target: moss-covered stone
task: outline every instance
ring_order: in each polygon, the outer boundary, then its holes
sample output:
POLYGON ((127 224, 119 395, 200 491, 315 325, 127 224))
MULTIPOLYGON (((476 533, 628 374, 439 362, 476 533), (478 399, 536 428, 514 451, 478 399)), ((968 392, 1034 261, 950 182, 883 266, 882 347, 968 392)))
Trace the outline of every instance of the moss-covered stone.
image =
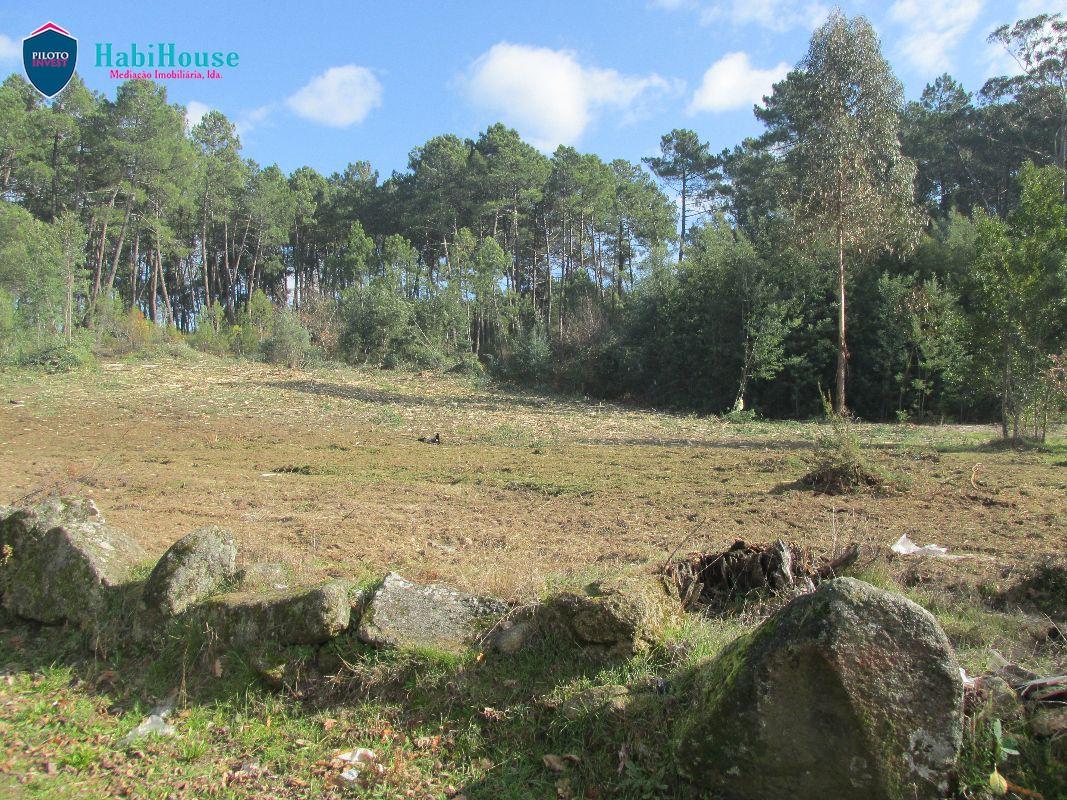
POLYGON ((677 599, 670 594, 667 587, 659 577, 640 573, 613 576, 590 584, 582 591, 563 592, 547 599, 542 617, 551 625, 562 626, 581 644, 628 652, 641 651, 661 640, 664 627, 681 612, 677 599))
POLYGON ((11 511, 0 523, 0 591, 5 608, 16 615, 46 623, 73 622, 89 630, 96 630, 111 607, 115 595, 134 580, 135 569, 147 559, 144 550, 123 532, 107 524, 92 501, 64 497, 49 500, 35 507, 11 511))
POLYGON ((317 644, 327 641, 348 629, 354 607, 358 611, 362 604, 362 596, 348 581, 334 580, 315 586, 263 592, 235 592, 216 596, 189 610, 183 617, 199 626, 204 626, 226 643, 239 646, 254 646, 272 643, 280 645, 317 644))
POLYGON ((510 607, 498 599, 470 595, 445 586, 415 584, 391 572, 372 593, 358 631, 361 640, 379 647, 423 648, 451 653, 460 653, 470 648, 487 643, 487 637, 510 607))
POLYGON ((198 529, 179 540, 166 551, 154 568, 145 585, 144 600, 148 608, 165 616, 176 615, 214 593, 235 576, 237 549, 232 534, 217 526, 209 526, 198 529))
POLYGON ((271 562, 255 562, 247 565, 238 570, 236 578, 239 588, 243 591, 262 589, 280 590, 289 588, 292 582, 289 572, 283 564, 271 562))
POLYGON ((923 800, 943 797, 961 743, 963 690, 959 666, 948 639, 930 613, 904 598, 850 578, 824 582, 816 592, 799 598, 692 674, 689 709, 676 726, 675 739, 686 778, 702 791, 731 800, 788 797, 798 800, 923 800))

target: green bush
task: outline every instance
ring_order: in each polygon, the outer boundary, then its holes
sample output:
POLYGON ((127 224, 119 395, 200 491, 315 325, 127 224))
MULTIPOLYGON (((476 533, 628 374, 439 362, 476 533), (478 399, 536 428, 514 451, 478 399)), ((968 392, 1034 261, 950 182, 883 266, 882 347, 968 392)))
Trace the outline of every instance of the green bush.
POLYGON ((198 350, 216 355, 228 355, 230 351, 230 340, 225 329, 225 311, 221 305, 217 302, 203 309, 197 317, 194 330, 187 338, 190 345, 198 350))
POLYGON ((85 337, 77 337, 70 342, 60 338, 51 338, 39 343, 25 345, 19 350, 16 360, 17 367, 53 374, 72 371, 92 366, 96 363, 89 343, 85 337))
POLYGON ((505 379, 518 382, 547 383, 551 378, 553 363, 552 348, 543 325, 539 323, 523 328, 512 342, 512 352, 500 364, 499 370, 505 379))
POLYGON ((228 349, 236 356, 253 357, 259 354, 262 342, 259 331, 250 321, 246 320, 239 325, 230 326, 227 336, 228 349))
POLYGON ((884 486, 887 482, 886 476, 879 470, 869 465, 854 429, 852 417, 832 411, 828 398, 823 399, 830 430, 819 436, 816 442, 810 471, 801 481, 818 491, 830 494, 851 492, 864 487, 884 486))
POLYGON ((282 364, 294 369, 307 365, 315 356, 309 332, 301 325, 297 316, 292 310, 286 308, 277 310, 272 321, 270 332, 262 346, 264 356, 267 361, 274 364, 282 364))

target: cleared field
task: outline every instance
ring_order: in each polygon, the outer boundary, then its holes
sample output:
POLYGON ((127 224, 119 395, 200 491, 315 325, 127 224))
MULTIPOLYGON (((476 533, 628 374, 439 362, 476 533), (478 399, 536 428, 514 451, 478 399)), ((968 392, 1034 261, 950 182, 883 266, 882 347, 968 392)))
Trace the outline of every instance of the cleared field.
POLYGON ((785 538, 825 550, 852 539, 888 546, 901 535, 977 555, 952 570, 994 584, 1021 565, 1063 550, 1067 529, 1067 449, 1062 434, 1041 451, 1020 452, 991 448, 993 426, 860 425, 859 432, 876 462, 903 480, 903 489, 832 497, 796 487, 820 424, 737 423, 502 390, 463 377, 334 369, 296 373, 259 364, 199 358, 106 363, 95 373, 26 377, 0 376, 0 501, 11 503, 54 488, 92 495, 110 520, 129 531, 155 555, 193 528, 213 522, 234 530, 245 552, 289 561, 302 568, 342 575, 393 567, 414 579, 438 579, 511 598, 532 597, 556 580, 631 564, 659 562, 688 534, 683 550, 725 548, 737 537, 753 541, 785 538), (439 431, 442 445, 420 443, 417 439, 439 431))
MULTIPOLYGON (((298 572, 366 577, 393 568, 416 580, 437 580, 514 599, 532 598, 551 586, 624 567, 661 564, 673 550, 720 549, 740 538, 759 542, 781 537, 826 552, 852 539, 878 546, 885 557, 856 566, 859 576, 917 599, 939 618, 970 675, 990 668, 994 649, 1043 674, 1062 673, 1063 569, 1039 570, 1046 557, 1063 553, 1067 523, 1067 448, 1061 434, 1045 448, 1019 453, 991 446, 993 427, 862 425, 858 429, 874 462, 892 476, 891 489, 830 497, 799 486, 821 424, 732 423, 509 391, 458 376, 333 370, 293 373, 258 364, 216 360, 179 351, 183 357, 108 363, 93 372, 52 376, 0 375, 0 502, 14 504, 56 491, 92 495, 109 519, 157 554, 194 527, 215 522, 236 532, 245 557, 282 559, 298 572), (918 543, 937 542, 964 558, 893 557, 887 546, 905 533, 918 543), (417 441, 440 432, 440 446, 417 441)), ((283 693, 267 687, 244 650, 216 650, 209 641, 170 639, 161 648, 91 653, 75 629, 34 625, 0 614, 0 797, 261 800, 280 798, 560 798, 693 799, 681 785, 665 734, 679 713, 673 682, 758 622, 765 610, 756 605, 705 617, 691 615, 666 631, 657 648, 619 660, 546 637, 512 657, 377 650, 348 636, 322 647, 289 648, 287 657, 311 670, 324 656, 337 663, 324 675, 283 693), (659 699, 616 718, 606 711, 573 718, 559 709, 620 684, 659 699), (129 741, 125 738, 165 697, 174 703, 175 736, 129 741), (359 746, 374 750, 378 768, 346 782, 338 755, 359 746)), ((1028 738, 1025 718, 1016 714, 1003 728, 1022 755, 1002 767, 1013 781, 1057 798, 1067 784, 1061 757, 1047 742, 1028 738)), ((955 797, 983 797, 996 750, 990 720, 969 717, 955 797)))

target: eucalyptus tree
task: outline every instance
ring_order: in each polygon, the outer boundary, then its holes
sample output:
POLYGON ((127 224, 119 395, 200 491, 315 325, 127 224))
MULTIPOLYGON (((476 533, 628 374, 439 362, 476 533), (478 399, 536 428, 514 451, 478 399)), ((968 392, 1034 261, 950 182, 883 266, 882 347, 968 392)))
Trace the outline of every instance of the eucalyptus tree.
POLYGON ((781 159, 780 203, 787 210, 798 236, 808 244, 830 244, 837 256, 837 355, 835 409, 842 414, 846 409, 846 367, 849 357, 846 334, 846 292, 848 265, 868 260, 879 251, 909 249, 922 223, 914 201, 915 163, 902 154, 899 134, 904 90, 881 53, 876 32, 865 18, 834 13, 813 34, 807 54, 798 67, 775 86, 764 107, 755 107, 756 115, 768 127, 761 144, 781 159))
MULTIPOLYGON (((1049 162, 1063 168, 1067 167, 1067 20, 1058 14, 1043 14, 998 27, 989 37, 989 42, 1001 45, 1012 58, 1019 69, 1016 74, 991 78, 982 89, 983 96, 992 102, 1015 101, 1032 123, 1017 126, 1017 131, 1028 150, 1042 150, 1049 162), (1041 143, 1027 141, 1035 131, 1034 121, 1038 121, 1048 128, 1041 143)), ((1033 159, 1039 155, 1030 151, 1026 156, 1033 159)))

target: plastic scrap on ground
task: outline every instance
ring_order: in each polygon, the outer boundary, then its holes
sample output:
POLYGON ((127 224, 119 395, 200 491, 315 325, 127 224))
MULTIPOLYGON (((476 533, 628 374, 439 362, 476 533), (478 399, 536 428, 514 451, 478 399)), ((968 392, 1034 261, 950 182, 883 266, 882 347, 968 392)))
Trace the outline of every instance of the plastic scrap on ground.
POLYGON ((926 555, 938 557, 948 557, 948 552, 947 548, 934 544, 928 544, 923 546, 919 546, 914 543, 907 534, 903 534, 891 547, 894 552, 907 555, 926 555))
POLYGON ((158 706, 139 724, 130 731, 122 741, 123 744, 128 744, 144 737, 152 735, 163 736, 174 736, 177 732, 174 726, 166 722, 165 718, 173 709, 173 701, 169 699, 158 706))

